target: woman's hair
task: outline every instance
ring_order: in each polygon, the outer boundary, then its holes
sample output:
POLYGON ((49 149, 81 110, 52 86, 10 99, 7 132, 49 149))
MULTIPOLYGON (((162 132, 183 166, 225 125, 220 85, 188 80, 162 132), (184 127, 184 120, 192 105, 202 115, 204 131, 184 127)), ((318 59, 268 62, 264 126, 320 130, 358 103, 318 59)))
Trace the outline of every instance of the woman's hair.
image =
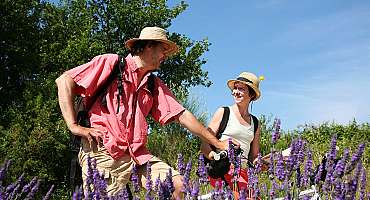
POLYGON ((247 85, 249 95, 251 99, 252 102, 256 97, 256 94, 254 90, 249 86, 247 85))
POLYGON ((146 46, 155 46, 159 44, 160 43, 162 42, 151 40, 137 40, 139 41, 135 41, 132 46, 130 50, 130 53, 133 55, 137 55, 141 53, 142 53, 146 46))

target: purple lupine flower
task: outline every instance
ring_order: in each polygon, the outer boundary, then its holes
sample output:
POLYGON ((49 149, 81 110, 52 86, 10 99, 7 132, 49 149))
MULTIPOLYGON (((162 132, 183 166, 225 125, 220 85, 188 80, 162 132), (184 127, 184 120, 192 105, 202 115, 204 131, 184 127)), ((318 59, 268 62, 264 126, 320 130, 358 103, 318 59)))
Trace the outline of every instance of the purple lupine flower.
POLYGON ((318 184, 321 180, 321 178, 324 166, 323 168, 323 164, 320 164, 318 170, 318 171, 315 176, 315 184, 318 184))
POLYGON ((75 191, 72 196, 72 199, 75 200, 82 200, 82 192, 83 194, 82 189, 81 187, 77 187, 75 191))
POLYGON ((134 165, 131 172, 132 172, 131 179, 133 186, 135 194, 136 192, 137 194, 140 190, 140 187, 138 174, 136 165, 134 165))
POLYGON ((107 199, 108 195, 107 190, 107 182, 104 177, 105 177, 105 176, 104 172, 100 174, 100 180, 98 184, 99 184, 98 189, 99 187, 101 199, 107 199))
POLYGON ((225 197, 230 200, 233 199, 233 194, 232 190, 228 187, 226 189, 226 193, 225 197))
POLYGON ((8 199, 13 199, 14 195, 18 193, 19 192, 21 188, 24 183, 24 172, 17 180, 14 185, 15 185, 15 187, 12 192, 8 195, 8 199))
POLYGON ((161 180, 160 179, 160 174, 156 179, 154 187, 154 192, 156 192, 159 196, 158 192, 159 192, 161 180))
POLYGON ((36 184, 37 180, 37 177, 35 177, 28 183, 30 184, 27 184, 23 187, 22 192, 23 194, 27 194, 31 191, 32 187, 36 184))
POLYGON ((189 196, 190 192, 191 192, 190 185, 190 176, 192 165, 192 164, 191 160, 189 160, 186 166, 186 167, 183 179, 184 191, 185 195, 188 196, 189 196))
POLYGON ((172 194, 169 190, 168 187, 168 186, 165 182, 161 182, 159 186, 158 199, 170 199, 172 194))
POLYGON ((127 190, 127 188, 123 188, 125 189, 122 189, 121 193, 122 191, 122 195, 123 199, 129 199, 129 194, 127 190))
POLYGON ((233 163, 234 165, 235 161, 235 154, 234 149, 233 145, 234 146, 230 137, 228 140, 228 155, 230 163, 233 163))
POLYGON ((304 173, 302 179, 302 184, 300 185, 307 187, 309 184, 309 177, 311 177, 312 171, 312 164, 313 166, 312 158, 312 154, 310 150, 308 148, 307 151, 307 156, 305 165, 304 169, 304 173))
POLYGON ((91 162, 92 167, 93 179, 94 197, 95 199, 99 199, 101 198, 100 191, 101 190, 100 187, 100 182, 101 178, 98 169, 97 171, 97 166, 96 159, 92 159, 92 164, 91 162))
POLYGON ((245 193, 247 193, 245 189, 243 188, 239 193, 239 200, 246 200, 247 198, 247 194, 245 193))
POLYGON ((274 175, 274 171, 275 159, 274 161, 275 157, 274 159, 275 155, 273 154, 276 154, 272 151, 271 150, 270 157, 270 161, 269 170, 268 171, 270 175, 274 175))
POLYGON ((255 167, 256 170, 254 171, 258 174, 261 172, 262 168, 262 157, 260 153, 258 153, 257 160, 255 167))
POLYGON ((344 184, 343 183, 340 179, 336 179, 334 182, 334 190, 332 194, 332 197, 335 199, 345 199, 343 198, 344 196, 344 191, 343 193, 344 188, 344 184))
POLYGON ((194 181, 193 184, 191 192, 191 198, 193 199, 197 199, 199 194, 199 183, 198 181, 194 181))
POLYGON ((40 182, 40 180, 37 180, 35 184, 33 185, 31 190, 30 191, 27 195, 25 199, 25 200, 29 200, 34 198, 35 195, 39 188, 40 182))
POLYGON ((280 151, 277 155, 277 161, 274 175, 281 181, 284 180, 285 176, 285 170, 283 157, 281 152, 280 151))
POLYGON ((277 191, 276 191, 278 188, 278 186, 275 179, 273 179, 272 182, 271 189, 270 187, 269 195, 271 199, 275 198, 277 191))
POLYGON ((303 163, 305 156, 305 147, 306 143, 307 142, 303 141, 300 137, 297 142, 298 151, 297 154, 297 160, 295 168, 299 168, 300 164, 303 163))
POLYGON ((184 175, 185 173, 185 171, 184 158, 182 154, 178 154, 177 165, 177 169, 181 175, 184 175))
POLYGON ((204 156, 205 155, 201 154, 200 153, 198 161, 198 165, 197 174, 199 178, 199 183, 203 185, 204 183, 204 185, 208 183, 208 177, 207 179, 208 174, 206 169, 204 160, 204 156))
POLYGON ((175 190, 175 189, 172 177, 172 170, 171 167, 166 175, 165 183, 167 187, 169 192, 172 194, 175 190))
POLYGON ((8 170, 10 165, 11 165, 11 160, 6 160, 3 165, 3 166, 0 170, 0 183, 2 182, 5 177, 5 173, 6 174, 8 170))
POLYGON ((335 167, 334 178, 340 178, 344 175, 344 171, 345 169, 346 163, 348 160, 349 155, 349 151, 347 147, 344 151, 343 156, 337 163, 335 167))
POLYGON ((87 160, 87 165, 88 167, 87 172, 87 176, 85 182, 86 184, 85 199, 92 199, 94 194, 92 191, 91 186, 93 183, 93 173, 92 160, 90 156, 91 155, 88 155, 87 160))
POLYGON ((346 174, 347 174, 353 170, 355 168, 356 164, 360 159, 361 158, 365 148, 365 144, 360 144, 358 147, 357 153, 356 151, 352 156, 351 161, 346 167, 346 174))
POLYGON ((43 198, 42 200, 49 200, 52 194, 53 190, 55 186, 53 185, 52 185, 46 194, 43 198))
POLYGON ((145 200, 151 200, 154 198, 151 196, 151 192, 153 184, 152 182, 151 175, 151 163, 149 162, 147 162, 147 175, 146 179, 147 179, 146 183, 146 187, 147 191, 145 196, 145 200))
POLYGON ((215 186, 214 190, 213 188, 211 199, 215 200, 219 200, 223 199, 221 198, 221 194, 220 191, 222 190, 221 187, 222 183, 219 182, 221 181, 216 181, 215 186))
POLYGON ((276 118, 275 117, 274 124, 274 130, 272 132, 272 144, 276 144, 277 141, 280 137, 280 126, 281 122, 280 119, 276 118))
POLYGON ((364 168, 363 167, 361 176, 360 181, 360 192, 359 196, 360 200, 364 200, 366 197, 366 172, 364 168))
POLYGON ((337 148, 336 143, 337 145, 337 140, 336 135, 333 135, 331 142, 330 152, 327 158, 327 161, 330 162, 335 160, 337 152, 337 148))

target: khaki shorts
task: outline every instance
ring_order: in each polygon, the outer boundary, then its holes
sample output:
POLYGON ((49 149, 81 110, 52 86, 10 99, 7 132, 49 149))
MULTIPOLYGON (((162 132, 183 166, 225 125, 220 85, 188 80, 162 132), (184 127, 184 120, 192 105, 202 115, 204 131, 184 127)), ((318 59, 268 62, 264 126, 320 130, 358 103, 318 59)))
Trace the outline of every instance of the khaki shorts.
MULTIPOLYGON (((95 159, 97 164, 97 168, 100 173, 104 173, 104 177, 107 183, 107 190, 108 194, 113 195, 118 193, 121 189, 125 188, 126 184, 130 181, 131 173, 132 169, 135 164, 134 160, 128 155, 123 156, 118 160, 114 160, 109 154, 103 145, 97 146, 95 142, 91 148, 89 144, 86 139, 81 139, 81 148, 79 154, 79 162, 82 168, 82 176, 85 189, 85 181, 87 177, 87 172, 88 166, 87 161, 88 155, 93 159, 95 159)), ((151 165, 151 179, 154 183, 159 176, 162 182, 166 178, 166 174, 167 174, 170 168, 172 172, 172 177, 176 176, 180 174, 167 164, 162 161, 157 157, 153 156, 149 161, 151 165)), ((148 165, 144 164, 137 167, 138 175, 142 185, 145 187, 147 174, 147 166, 148 165)))

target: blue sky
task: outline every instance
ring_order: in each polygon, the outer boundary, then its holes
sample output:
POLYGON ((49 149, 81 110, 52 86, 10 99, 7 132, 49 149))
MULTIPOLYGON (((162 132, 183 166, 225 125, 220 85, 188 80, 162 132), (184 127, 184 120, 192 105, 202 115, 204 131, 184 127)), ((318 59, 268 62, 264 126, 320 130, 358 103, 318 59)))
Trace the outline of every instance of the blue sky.
MULTIPOLYGON (((207 61, 203 69, 209 71, 209 78, 214 82, 210 88, 200 87, 193 88, 191 94, 200 101, 201 107, 211 115, 219 106, 228 105, 233 103, 230 92, 226 86, 226 80, 237 77, 241 71, 248 71, 265 76, 265 80, 260 83, 262 97, 253 104, 253 113, 258 116, 262 114, 275 116, 281 119, 283 130, 291 130, 302 124, 309 123, 319 124, 326 121, 347 124, 355 118, 358 122, 370 122, 370 1, 352 1, 328 0, 324 1, 310 0, 291 1, 283 0, 257 0, 253 1, 241 0, 226 1, 218 0, 188 0, 189 8, 174 20, 168 31, 184 34, 195 40, 200 40, 207 38, 212 44, 209 51, 203 56, 207 61)), ((170 5, 174 5, 180 1, 169 1, 170 5)))

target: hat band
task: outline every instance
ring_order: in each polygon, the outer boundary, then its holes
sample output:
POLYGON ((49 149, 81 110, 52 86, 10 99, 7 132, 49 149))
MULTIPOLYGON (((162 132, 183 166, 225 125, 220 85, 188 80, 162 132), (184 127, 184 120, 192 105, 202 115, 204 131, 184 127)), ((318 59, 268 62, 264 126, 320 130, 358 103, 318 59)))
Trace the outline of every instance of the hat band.
POLYGON ((248 79, 247 79, 243 77, 238 77, 237 80, 246 82, 254 84, 253 83, 253 82, 248 79))

